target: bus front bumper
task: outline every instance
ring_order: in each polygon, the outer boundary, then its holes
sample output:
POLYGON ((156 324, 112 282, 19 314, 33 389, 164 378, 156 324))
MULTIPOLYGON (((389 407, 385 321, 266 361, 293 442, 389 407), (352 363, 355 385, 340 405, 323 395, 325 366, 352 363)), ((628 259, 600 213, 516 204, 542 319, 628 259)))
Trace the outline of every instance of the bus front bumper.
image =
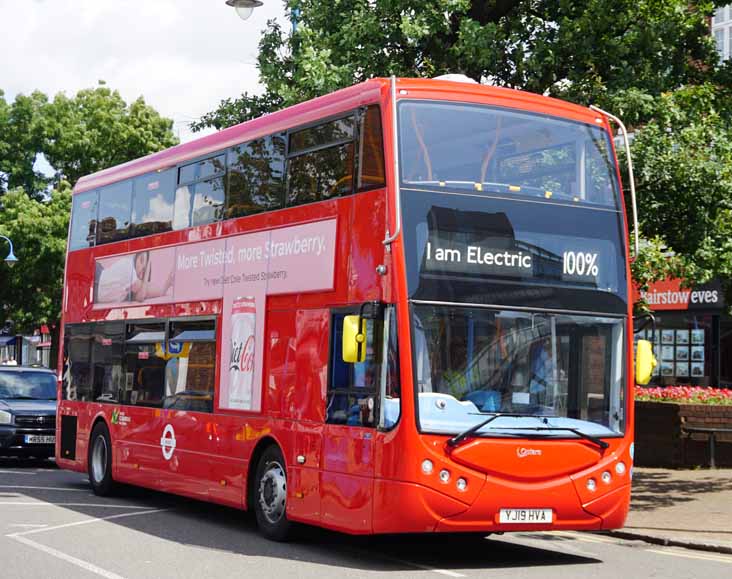
POLYGON ((576 482, 569 477, 540 483, 520 483, 488 477, 472 504, 467 504, 422 484, 380 480, 376 481, 374 531, 378 533, 423 532, 483 532, 487 533, 527 531, 576 530, 596 530, 618 528, 622 526, 628 511, 631 484, 621 485, 602 493, 584 503, 576 488, 576 482), (500 523, 500 509, 552 510, 552 523, 500 523))

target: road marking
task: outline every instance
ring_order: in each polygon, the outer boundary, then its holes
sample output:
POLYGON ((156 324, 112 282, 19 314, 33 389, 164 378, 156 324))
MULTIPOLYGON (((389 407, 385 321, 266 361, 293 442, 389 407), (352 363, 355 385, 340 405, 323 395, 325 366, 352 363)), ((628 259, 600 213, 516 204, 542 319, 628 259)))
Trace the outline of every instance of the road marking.
POLYGON ((0 474, 6 474, 25 475, 34 475, 38 474, 36 472, 20 471, 6 470, 2 470, 1 472, 0 470, 0 474))
POLYGON ((466 575, 456 572, 444 569, 435 568, 410 561, 387 557, 395 562, 398 562, 405 565, 411 566, 415 568, 433 572, 443 575, 457 578, 466 577, 466 575))
POLYGON ((97 517, 71 523, 69 523, 48 527, 19 532, 6 535, 9 538, 15 538, 26 535, 72 527, 100 522, 120 518, 158 513, 173 510, 169 508, 163 509, 154 509, 143 511, 138 511, 130 513, 125 513, 103 517, 97 517))
POLYGON ((0 506, 66 506, 85 507, 102 508, 125 509, 145 509, 149 508, 148 506, 132 505, 104 504, 98 503, 94 503, 52 502, 43 501, 29 502, 12 502, 0 501, 0 506))
POLYGON ((87 561, 80 559, 48 546, 44 545, 26 537, 27 535, 56 530, 71 527, 111 520, 119 518, 157 513, 172 510, 170 509, 151 509, 153 510, 140 511, 89 519, 81 521, 48 527, 32 529, 9 534, 5 536, 33 548, 77 566, 107 579, 124 579, 122 576, 102 568, 87 561))
POLYGON ((89 562, 83 560, 72 556, 22 536, 12 536, 13 539, 21 543, 38 550, 77 566, 87 571, 108 579, 124 579, 122 576, 102 568, 89 562))
POLYGON ((66 492, 84 492, 91 493, 90 489, 82 489, 62 487, 55 487, 33 486, 9 485, 0 485, 0 488, 9 489, 16 489, 39 490, 59 491, 66 492))
MULTIPOLYGON (((547 549, 558 549, 554 552, 568 553, 583 557, 597 557, 596 553, 584 550, 577 546, 570 546, 567 540, 559 541, 548 538, 535 538, 520 534, 513 537, 505 537, 499 538, 487 537, 486 539, 491 541, 500 540, 511 543, 521 541, 521 544, 528 544, 536 548, 547 549)), ((567 537, 568 541, 574 539, 567 537)))
POLYGON ((46 524, 10 524, 7 526, 12 527, 31 527, 29 528, 45 527, 48 525, 46 524))
POLYGON ((570 538, 585 542, 594 543, 619 544, 617 540, 598 536, 596 535, 591 535, 574 532, 560 531, 556 531, 552 533, 554 534, 570 538))
POLYGON ((663 550, 659 549, 646 549, 647 552, 693 559, 712 561, 732 564, 732 557, 726 557, 722 555, 695 553, 691 553, 670 549, 663 550))
MULTIPOLYGON (((380 553, 379 558, 396 563, 409 566, 418 569, 429 571, 443 575, 457 578, 466 577, 466 575, 456 572, 444 569, 436 568, 424 565, 410 561, 397 558, 380 553)), ((360 550, 357 550, 360 554, 360 550)))

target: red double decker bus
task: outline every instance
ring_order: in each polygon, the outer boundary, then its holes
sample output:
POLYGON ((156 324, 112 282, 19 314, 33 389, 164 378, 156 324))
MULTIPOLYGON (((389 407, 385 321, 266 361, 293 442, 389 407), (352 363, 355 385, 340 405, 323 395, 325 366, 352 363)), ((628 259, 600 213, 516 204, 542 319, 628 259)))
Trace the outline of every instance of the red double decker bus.
POLYGON ((63 302, 63 357, 60 366, 57 460, 60 467, 87 473, 96 494, 107 494, 121 481, 253 511, 263 534, 276 540, 286 537, 294 521, 354 533, 607 529, 622 526, 628 509, 632 460, 632 332, 626 219, 608 118, 600 112, 541 96, 450 80, 376 79, 83 178, 74 189, 63 302))

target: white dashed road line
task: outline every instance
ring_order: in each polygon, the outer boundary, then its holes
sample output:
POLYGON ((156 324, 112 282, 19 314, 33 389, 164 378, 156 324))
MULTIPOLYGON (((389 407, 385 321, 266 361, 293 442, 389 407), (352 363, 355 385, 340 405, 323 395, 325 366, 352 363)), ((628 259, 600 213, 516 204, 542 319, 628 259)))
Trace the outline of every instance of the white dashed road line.
POLYGON ((49 502, 18 502, 0 501, 0 506, 63 506, 103 508, 120 509, 145 509, 150 508, 147 506, 110 504, 90 503, 58 502, 57 503, 49 502))
POLYGON ((33 490, 46 490, 50 491, 71 492, 80 492, 91 493, 90 489, 82 488, 84 489, 76 488, 57 487, 35 486, 7 485, 0 485, 0 489, 6 489, 33 490))
POLYGON ((732 564, 732 557, 719 554, 696 552, 689 552, 681 550, 668 548, 669 549, 646 549, 647 552, 671 556, 693 559, 720 562, 730 564, 732 564))
POLYGON ((147 510, 87 519, 80 521, 47 527, 33 529, 7 534, 6 537, 65 561, 107 579, 124 579, 122 576, 102 568, 87 561, 80 559, 58 550, 39 543, 26 537, 29 535, 106 521, 125 517, 138 516, 170 511, 172 509, 152 509, 147 510))
POLYGON ((79 567, 107 579, 125 579, 119 575, 104 569, 86 561, 77 558, 22 536, 17 536, 12 538, 21 543, 79 567))
POLYGON ((33 528, 46 527, 49 525, 45 524, 28 524, 14 523, 12 524, 8 524, 8 527, 18 527, 33 528))

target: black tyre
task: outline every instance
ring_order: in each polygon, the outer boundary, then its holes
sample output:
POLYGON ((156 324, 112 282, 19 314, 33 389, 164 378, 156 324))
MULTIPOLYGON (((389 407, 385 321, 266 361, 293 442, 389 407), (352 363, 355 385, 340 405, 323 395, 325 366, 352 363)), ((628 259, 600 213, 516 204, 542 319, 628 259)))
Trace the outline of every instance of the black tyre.
POLYGON ((287 482, 286 477, 285 463, 281 452, 277 446, 269 446, 261 456, 257 466, 252 495, 253 499, 253 508, 260 531, 266 538, 276 541, 285 541, 291 536, 292 524, 287 518, 286 513, 287 482))
POLYGON ((88 457, 88 471, 89 479, 94 493, 99 496, 107 496, 113 493, 114 487, 114 482, 112 476, 112 451, 110 435, 107 427, 102 421, 93 428, 89 446, 88 457))

